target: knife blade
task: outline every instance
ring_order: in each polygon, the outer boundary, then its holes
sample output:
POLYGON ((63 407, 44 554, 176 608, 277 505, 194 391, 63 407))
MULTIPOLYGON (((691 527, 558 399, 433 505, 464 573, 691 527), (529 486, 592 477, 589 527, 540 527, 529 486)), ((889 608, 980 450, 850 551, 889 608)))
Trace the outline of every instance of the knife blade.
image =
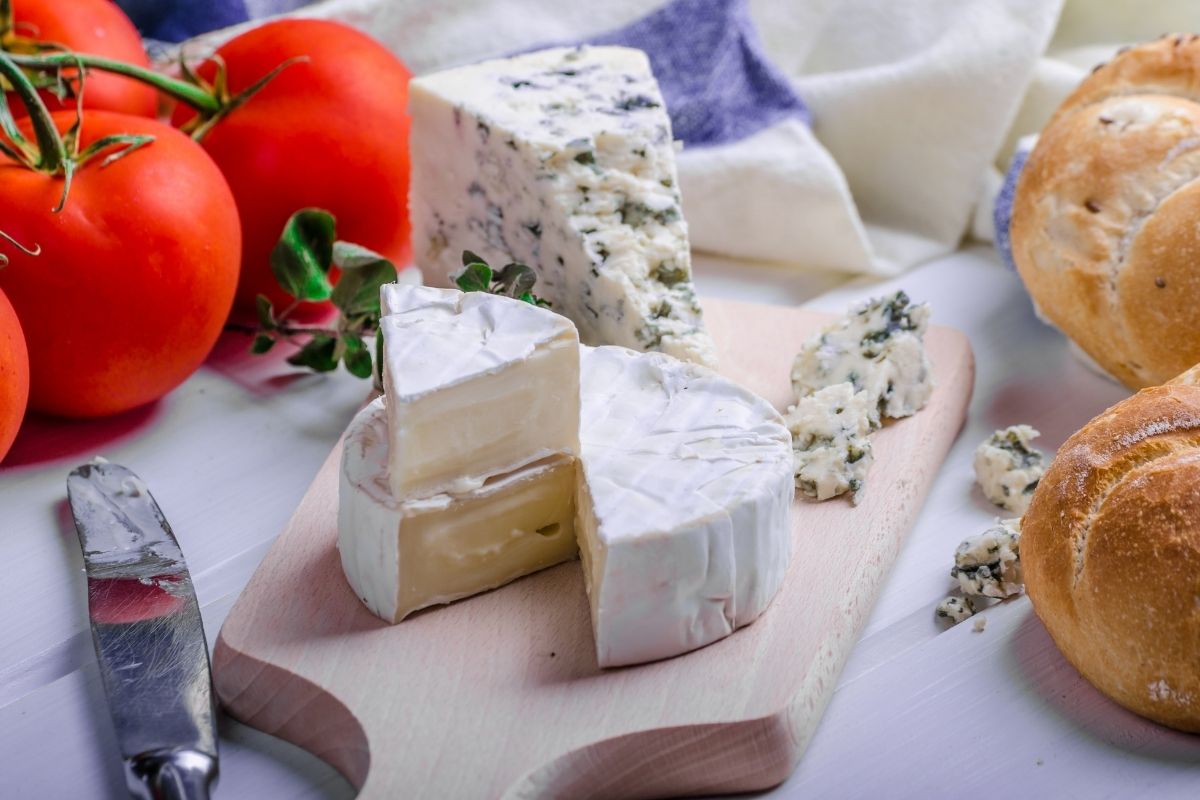
POLYGON ((137 798, 207 798, 218 771, 215 719, 207 644, 191 579, 178 544, 162 512, 142 481, 126 467, 99 459, 74 469, 67 478, 68 497, 81 545, 88 584, 88 605, 94 644, 130 792, 137 798))

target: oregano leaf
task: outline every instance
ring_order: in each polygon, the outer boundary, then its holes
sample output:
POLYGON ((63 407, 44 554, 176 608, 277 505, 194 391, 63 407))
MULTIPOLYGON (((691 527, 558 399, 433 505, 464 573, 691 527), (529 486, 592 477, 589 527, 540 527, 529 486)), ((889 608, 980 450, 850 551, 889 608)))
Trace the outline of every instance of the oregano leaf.
POLYGON ((502 289, 502 293, 512 297, 519 298, 526 294, 530 293, 537 280, 537 275, 531 267, 518 263, 510 263, 497 273, 496 278, 502 289))
POLYGON ((345 347, 342 360, 348 372, 359 378, 367 378, 371 376, 373 368, 371 355, 360 336, 348 333, 343 336, 345 347))
POLYGON ((338 364, 338 359, 335 353, 337 349, 339 338, 321 332, 315 335, 297 352, 288 358, 287 362, 295 366, 307 367, 318 372, 327 372, 335 370, 338 364))
POLYGON ((273 347, 276 342, 276 338, 264 333, 259 333, 254 338, 251 347, 252 354, 263 354, 269 351, 273 347))
POLYGON ((297 212, 290 217, 271 255, 271 269, 281 287, 290 295, 300 300, 315 301, 326 300, 331 296, 333 288, 328 278, 328 273, 332 263, 333 244, 335 239, 335 218, 322 209, 308 208, 297 212))
POLYGON ((341 271, 341 275, 331 294, 331 300, 347 317, 366 315, 378 316, 381 312, 380 301, 380 290, 383 285, 395 281, 397 277, 397 271, 394 265, 385 257, 357 244, 339 241, 334 243, 332 261, 341 271))
POLYGON ((256 308, 257 316, 260 327, 266 330, 272 330, 276 328, 277 324, 272 303, 266 295, 260 294, 256 296, 256 308))
POLYGON ((454 279, 457 285, 463 292, 474 292, 479 291, 486 292, 490 290, 493 274, 491 268, 484 262, 472 262, 465 265, 463 271, 454 279))

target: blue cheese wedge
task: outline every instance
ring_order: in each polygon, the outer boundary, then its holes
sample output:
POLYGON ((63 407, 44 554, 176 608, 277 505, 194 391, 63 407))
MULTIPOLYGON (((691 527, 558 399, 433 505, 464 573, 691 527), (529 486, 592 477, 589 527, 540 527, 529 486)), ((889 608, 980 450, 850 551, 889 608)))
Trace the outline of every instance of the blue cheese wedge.
POLYGON ((682 216, 670 121, 644 52, 620 47, 558 48, 471 65, 418 78, 410 84, 412 171, 410 202, 415 259, 431 282, 449 285, 467 249, 493 264, 526 263, 538 272, 537 294, 577 325, 583 343, 619 345, 642 351, 658 351, 710 367, 716 365, 715 349, 704 324, 693 286, 687 225, 682 216))
POLYGON ((1023 589, 1023 578, 1019 557, 1020 519, 1008 519, 999 521, 981 534, 967 538, 957 548, 955 554, 955 566, 950 570, 965 595, 1002 599, 1021 593, 1023 589))
POLYGON ((823 501, 850 491, 853 503, 858 503, 873 456, 869 438, 873 401, 865 391, 856 392, 848 382, 827 387, 800 399, 785 415, 785 421, 792 435, 796 487, 804 494, 823 501))
POLYGON ((926 404, 934 387, 932 368, 924 349, 923 340, 930 312, 927 304, 912 304, 903 291, 890 296, 873 299, 852 308, 847 315, 804 342, 794 361, 792 379, 796 395, 803 397, 831 385, 849 381, 856 392, 865 391, 872 400, 871 425, 878 428, 884 418, 899 418, 913 415, 926 404))
POLYGON ((1027 509, 1037 486, 1046 468, 1043 453, 1032 446, 1032 440, 1041 434, 1029 425, 1016 425, 995 432, 975 450, 973 465, 976 481, 989 501, 1017 515, 1023 515, 1027 509))

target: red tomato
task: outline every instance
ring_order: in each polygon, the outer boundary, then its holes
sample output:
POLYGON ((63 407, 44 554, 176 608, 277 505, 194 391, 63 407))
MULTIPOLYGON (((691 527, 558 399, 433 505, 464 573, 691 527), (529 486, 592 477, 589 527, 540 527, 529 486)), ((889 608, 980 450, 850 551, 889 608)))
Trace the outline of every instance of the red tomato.
MULTIPOLYGON (((148 68, 149 61, 136 27, 119 7, 109 0, 72 0, 68 4, 61 0, 13 0, 15 36, 35 42, 59 44, 77 52, 112 58, 148 68)), ((83 98, 85 107, 110 110, 150 117, 157 115, 157 97, 154 89, 135 80, 121 76, 94 71, 89 73, 84 87, 83 98)), ((60 109, 65 106, 47 92, 42 92, 43 98, 51 110, 60 109)), ((23 108, 10 92, 9 102, 17 116, 24 116, 23 108)), ((10 43, 8 48, 18 50, 24 48, 10 43)), ((68 101, 67 106, 74 109, 74 101, 68 101)))
MULTIPOLYGON (((219 170, 195 142, 166 124, 139 117, 96 111, 85 114, 80 145, 117 133, 151 134, 156 141, 105 167, 96 159, 77 172, 64 210, 52 213, 62 190, 62 179, 30 171, 0 156, 0 229, 27 248, 41 247, 41 255, 31 256, 0 238, 0 251, 12 262, 0 272, 0 289, 6 292, 20 319, 28 346, 31 372, 30 408, 54 414, 83 417, 113 414, 153 401, 181 383, 199 366, 218 337, 231 306, 241 245, 239 225, 233 198, 219 170)), ((76 118, 70 111, 53 115, 61 131, 76 118)))
POLYGON ((4 294, 0 291, 0 462, 4 459, 15 438, 25 412, 29 390, 29 366, 24 336, 15 312, 4 294))
MULTIPOLYGON (((253 29, 216 50, 227 65, 230 91, 239 93, 291 57, 306 56, 310 60, 288 67, 258 94, 213 127, 201 142, 225 175, 236 199, 243 230, 242 272, 235 305, 246 313, 252 312, 256 295, 265 293, 278 307, 291 301, 278 286, 270 270, 269 256, 287 220, 296 211, 309 206, 326 209, 336 217, 338 238, 366 246, 403 265, 409 257, 408 186, 409 175, 407 93, 410 72, 390 51, 363 33, 337 23, 315 20, 281 20, 253 29)), ((178 109, 172 121, 181 125, 193 116, 190 109, 178 109)), ((197 71, 211 80, 216 67, 209 61, 197 71)))

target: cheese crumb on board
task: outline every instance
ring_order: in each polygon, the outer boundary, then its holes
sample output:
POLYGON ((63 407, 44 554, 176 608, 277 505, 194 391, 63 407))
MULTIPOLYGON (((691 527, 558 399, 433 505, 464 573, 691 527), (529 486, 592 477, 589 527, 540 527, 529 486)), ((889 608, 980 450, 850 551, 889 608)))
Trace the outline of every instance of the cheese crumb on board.
POLYGON ((859 501, 869 467, 873 461, 872 447, 867 435, 870 430, 871 400, 866 392, 856 392, 848 382, 827 387, 801 399, 785 414, 785 421, 793 437, 793 445, 796 485, 802 493, 818 500, 826 500, 850 491, 853 503, 859 501))
POLYGON ((1032 440, 1041 434, 1029 425, 1015 425, 995 432, 975 450, 973 465, 976 480, 989 502, 1021 516, 1027 509, 1033 494, 1046 468, 1043 453, 1032 446, 1032 440))
POLYGON ((979 633, 983 632, 985 630, 987 622, 987 616, 980 616, 976 617, 972 628, 974 632, 979 633))
POLYGON ((934 387, 932 368, 923 346, 923 336, 927 329, 930 310, 928 304, 913 304, 902 290, 893 295, 872 299, 856 306, 843 318, 804 342, 794 361, 792 379, 796 395, 801 398, 833 384, 849 382, 856 391, 865 391, 873 402, 871 427, 880 427, 883 418, 900 418, 912 415, 926 404, 934 387))

